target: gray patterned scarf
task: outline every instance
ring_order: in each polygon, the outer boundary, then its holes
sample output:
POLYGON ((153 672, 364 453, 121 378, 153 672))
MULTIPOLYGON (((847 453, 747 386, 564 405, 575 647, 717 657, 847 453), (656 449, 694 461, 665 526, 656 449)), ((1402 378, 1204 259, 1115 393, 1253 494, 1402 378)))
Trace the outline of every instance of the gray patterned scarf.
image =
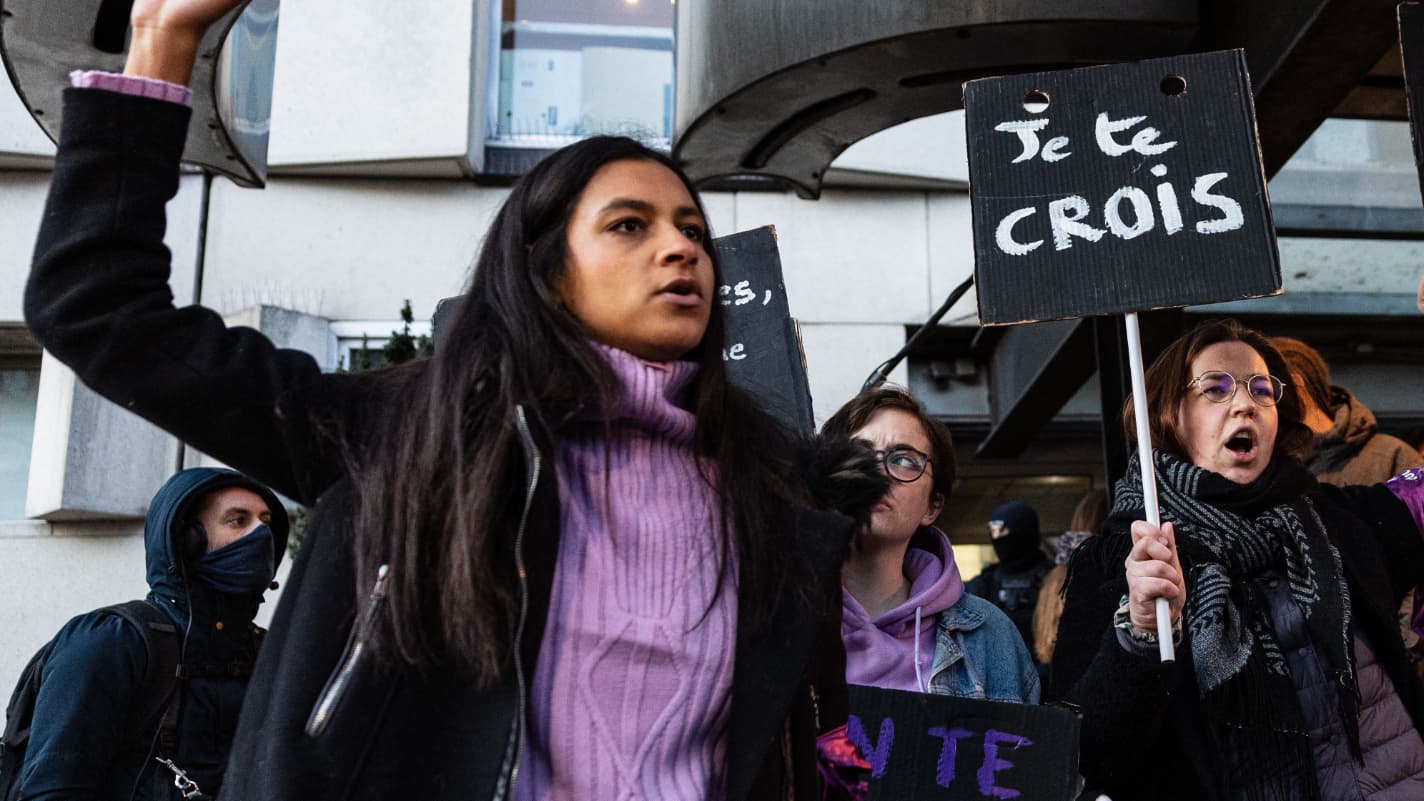
MULTIPOLYGON (((1184 624, 1201 699, 1231 748, 1253 751, 1274 768, 1261 773, 1286 777, 1310 762, 1303 718, 1272 623, 1269 605, 1251 579, 1273 569, 1288 582, 1292 600, 1300 607, 1312 640, 1334 685, 1340 688, 1340 713, 1355 746, 1358 709, 1351 652, 1349 596, 1339 555, 1306 493, 1316 485, 1313 476, 1295 459, 1276 457, 1257 481, 1243 486, 1159 450, 1154 452, 1162 522, 1173 522, 1187 587, 1184 624), (1261 740, 1277 738, 1274 748, 1261 740)), ((1135 454, 1124 478, 1117 483, 1112 518, 1120 522, 1144 518, 1141 477, 1135 454)))

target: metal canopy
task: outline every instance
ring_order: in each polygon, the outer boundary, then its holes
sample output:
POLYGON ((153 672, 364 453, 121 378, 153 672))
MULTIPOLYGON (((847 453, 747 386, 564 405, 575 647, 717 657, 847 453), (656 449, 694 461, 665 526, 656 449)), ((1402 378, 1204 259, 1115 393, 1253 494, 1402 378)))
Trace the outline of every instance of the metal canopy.
POLYGON ((825 171, 837 155, 854 142, 901 122, 962 107, 961 83, 972 78, 1236 47, 1244 47, 1253 81, 1266 174, 1274 174, 1330 113, 1403 120, 1402 82, 1397 56, 1389 53, 1397 41, 1394 0, 1159 0, 1127 4, 1105 0, 1032 0, 930 4, 914 0, 872 3, 855 0, 722 0, 716 3, 679 3, 677 22, 677 133, 672 152, 697 182, 732 175, 770 177, 793 186, 802 197, 817 198, 825 171))
POLYGON ((818 197, 825 169, 838 154, 859 139, 907 120, 962 107, 961 83, 969 79, 1012 72, 1076 66, 1183 52, 1198 29, 1197 3, 1184 0, 1127 3, 1097 0, 937 3, 908 0, 868 3, 863 0, 723 0, 677 4, 677 123, 673 153, 696 182, 727 175, 758 175, 786 181, 803 197, 818 197))
MULTIPOLYGON (((696 181, 735 175, 753 175, 788 182, 802 197, 817 198, 826 169, 844 148, 880 130, 914 118, 962 107, 961 82, 978 77, 1238 47, 1244 48, 1252 78, 1263 161, 1268 177, 1278 171, 1328 115, 1406 120, 1395 16, 1396 0, 1215 0, 1123 3, 1057 0, 977 1, 953 4, 902 0, 723 0, 677 4, 677 133, 672 152, 696 181)), ((1063 377, 1120 372, 1113 347, 1087 346, 1086 328, 1066 326, 1040 342, 1032 357, 1009 353, 1009 337, 995 347, 990 369, 1018 379, 995 379, 995 426, 981 446, 982 455, 1019 453, 1081 384, 1063 377)), ((1104 387, 1103 404, 1111 420, 1122 402, 1104 387)))

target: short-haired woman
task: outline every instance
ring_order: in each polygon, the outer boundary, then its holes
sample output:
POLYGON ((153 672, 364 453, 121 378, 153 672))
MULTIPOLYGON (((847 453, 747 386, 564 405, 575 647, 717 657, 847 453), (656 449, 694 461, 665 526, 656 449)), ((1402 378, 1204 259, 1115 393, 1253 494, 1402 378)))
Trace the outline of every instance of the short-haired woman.
POLYGON ((1424 698, 1398 638, 1394 614, 1400 595, 1424 580, 1424 473, 1407 472, 1385 484, 1343 489, 1319 484, 1289 452, 1309 432, 1301 422, 1299 401, 1280 377, 1288 375, 1283 359, 1263 335, 1229 320, 1203 324, 1171 344, 1148 368, 1146 380, 1162 526, 1144 522, 1142 484, 1135 458, 1116 488, 1114 507, 1103 534, 1084 543, 1071 564, 1049 695, 1078 707, 1083 715, 1081 766, 1090 787, 1121 801, 1136 799, 1302 799, 1383 801, 1424 797, 1424 698), (1179 641, 1176 663, 1159 662, 1154 603, 1167 598, 1179 641))
POLYGON ((994 605, 966 592, 947 536, 933 524, 950 495, 955 475, 955 460, 948 428, 927 414, 916 398, 900 388, 883 387, 862 392, 836 412, 823 426, 823 434, 835 438, 851 436, 873 446, 891 483, 889 489, 872 511, 868 530, 857 540, 843 570, 842 619, 841 630, 846 649, 847 679, 851 684, 1011 702, 1038 703, 1041 685, 1032 659, 1011 620, 994 605))

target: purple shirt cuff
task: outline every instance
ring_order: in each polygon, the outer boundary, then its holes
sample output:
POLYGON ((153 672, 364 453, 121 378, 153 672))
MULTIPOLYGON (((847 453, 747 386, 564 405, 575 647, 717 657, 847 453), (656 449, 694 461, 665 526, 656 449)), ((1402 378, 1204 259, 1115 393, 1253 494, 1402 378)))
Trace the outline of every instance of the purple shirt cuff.
POLYGON ((70 73, 71 85, 76 88, 96 89, 150 98, 187 106, 191 105, 192 92, 189 87, 160 80, 95 70, 75 70, 70 73))

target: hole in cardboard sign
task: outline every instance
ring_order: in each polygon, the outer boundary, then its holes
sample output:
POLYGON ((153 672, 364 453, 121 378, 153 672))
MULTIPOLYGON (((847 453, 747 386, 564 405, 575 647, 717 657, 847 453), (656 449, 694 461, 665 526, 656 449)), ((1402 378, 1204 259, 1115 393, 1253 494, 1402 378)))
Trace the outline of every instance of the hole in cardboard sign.
POLYGON ((1179 75, 1168 75, 1163 78, 1160 84, 1160 89, 1164 95, 1173 96, 1183 95, 1187 91, 1187 86, 1185 78, 1179 75))
POLYGON ((1050 101, 1049 95, 1042 90, 1034 89, 1026 93, 1023 102, 1023 107, 1027 112, 1035 114, 1043 113, 1048 108, 1050 101))

